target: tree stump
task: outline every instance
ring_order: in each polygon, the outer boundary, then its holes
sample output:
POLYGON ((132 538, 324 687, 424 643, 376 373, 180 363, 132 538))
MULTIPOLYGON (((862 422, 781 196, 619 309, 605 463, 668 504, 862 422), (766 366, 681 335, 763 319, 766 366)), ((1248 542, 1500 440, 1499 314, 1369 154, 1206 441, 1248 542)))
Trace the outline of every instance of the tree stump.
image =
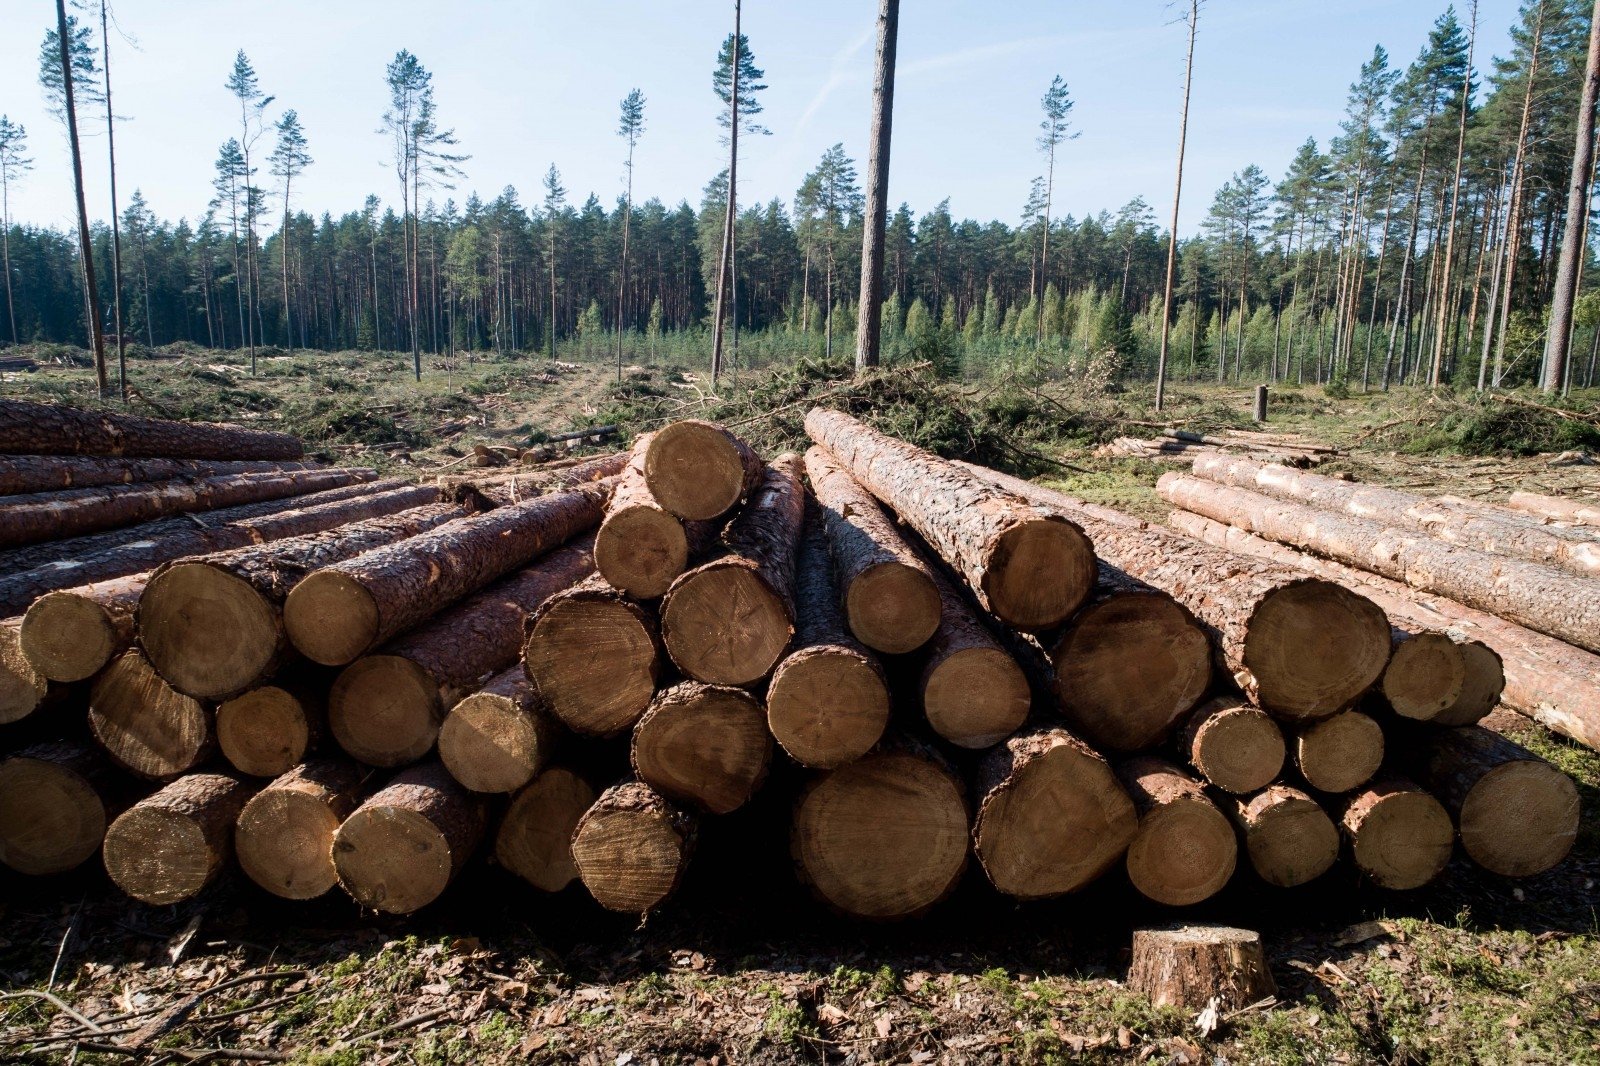
POLYGON ((1260 935, 1254 931, 1220 926, 1185 926, 1154 930, 1137 930, 1134 934, 1127 987, 1147 997, 1156 1007, 1174 1007, 1187 1011, 1200 1011, 1214 1003, 1219 1011, 1234 1011, 1276 995, 1277 987, 1266 962, 1260 935))

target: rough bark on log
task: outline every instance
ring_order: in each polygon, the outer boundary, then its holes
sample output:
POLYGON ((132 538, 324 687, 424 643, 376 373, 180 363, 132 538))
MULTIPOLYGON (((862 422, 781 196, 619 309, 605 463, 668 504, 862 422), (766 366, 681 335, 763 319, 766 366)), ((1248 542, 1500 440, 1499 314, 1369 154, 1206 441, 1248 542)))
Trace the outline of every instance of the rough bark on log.
POLYGON ((364 771, 353 763, 341 760, 321 760, 297 765, 275 778, 242 807, 235 829, 235 849, 240 866, 248 877, 263 889, 284 899, 304 900, 321 896, 337 883, 332 851, 335 833, 343 821, 356 809, 364 771))
POLYGON ((906 919, 922 915, 953 892, 967 863, 969 815, 962 783, 948 763, 934 751, 895 736, 863 758, 822 775, 807 785, 797 804, 791 831, 791 851, 800 877, 826 905, 854 917, 881 920, 906 919))
POLYGON ((1374 883, 1386 889, 1405 890, 1422 887, 1438 876, 1449 862, 1456 834, 1449 814, 1436 798, 1405 778, 1386 774, 1349 798, 1339 822, 1349 845, 1356 866, 1374 883))
POLYGON ((690 681, 668 687, 658 694, 633 730, 630 755, 635 776, 664 796, 711 814, 728 814, 744 805, 763 784, 771 760, 772 742, 761 701, 745 690, 690 681))
POLYGON ((104 411, 76 409, 60 405, 0 399, 0 452, 15 454, 87 455, 237 460, 297 460, 304 456, 300 440, 288 434, 252 429, 232 424, 172 421, 104 411))
POLYGON ((213 713, 208 707, 169 688, 138 649, 130 650, 115 659, 95 680, 90 690, 88 723, 93 736, 117 764, 138 776, 156 780, 168 779, 195 769, 212 750, 214 739, 213 713))
POLYGON ((1372 778, 1382 764, 1385 751, 1385 736, 1377 720, 1356 710, 1347 710, 1328 718, 1299 727, 1294 731, 1292 751, 1296 769, 1309 785, 1320 792, 1336 794, 1346 793, 1358 788, 1372 778))
POLYGON ((1252 701, 1270 713, 1292 720, 1324 717, 1344 708, 1376 681, 1387 662, 1392 635, 1382 611, 1366 599, 1332 582, 1315 579, 1298 569, 1235 556, 1117 512, 981 467, 965 466, 976 475, 1042 506, 1061 509, 1085 526, 1101 555, 1116 568, 1173 596, 1196 616, 1206 629, 1220 663, 1252 701))
POLYGON ((618 453, 575 460, 538 469, 507 473, 466 475, 438 478, 440 499, 457 503, 474 513, 513 503, 517 503, 554 491, 575 487, 617 476, 626 465, 629 452, 618 453))
POLYGON ((328 708, 330 732, 345 751, 362 762, 381 767, 397 767, 421 758, 434 746, 445 711, 484 680, 516 663, 527 618, 550 596, 593 574, 592 537, 552 551, 532 566, 452 606, 342 671, 330 690, 328 708))
POLYGON ((676 889, 693 854, 697 830, 695 816, 677 806, 641 782, 628 782, 606 789, 578 821, 571 840, 571 854, 581 880, 597 902, 608 910, 644 915, 658 908, 676 889))
POLYGON ((1402 717, 1419 721, 1429 721, 1458 705, 1467 679, 1467 660, 1461 648, 1447 633, 1436 631, 1409 633, 1400 630, 1396 636, 1390 660, 1379 683, 1379 689, 1391 708, 1402 717))
POLYGON ((316 464, 300 462, 195 460, 162 458, 134 459, 87 456, 0 455, 0 497, 66 489, 160 481, 175 478, 196 478, 235 474, 287 472, 316 469, 316 464))
POLYGON ((552 714, 568 728, 583 735, 609 737, 631 728, 649 705, 662 671, 662 656, 657 623, 653 613, 622 596, 601 577, 595 575, 548 599, 531 615, 522 654, 524 670, 552 714))
POLYGON ((1456 728, 1420 729, 1402 743, 1402 761, 1413 777, 1436 796, 1455 817, 1464 851, 1478 865, 1501 876, 1524 877, 1544 872, 1563 860, 1575 842, 1580 816, 1579 792, 1570 777, 1508 739, 1476 725, 1456 728))
POLYGON ((296 586, 285 602, 284 619, 291 641, 309 659, 327 665, 344 665, 431 616, 450 603, 529 563, 540 555, 599 524, 610 485, 603 483, 560 492, 450 523, 426 533, 317 570, 296 586))
POLYGON ((441 760, 456 780, 471 791, 485 793, 510 793, 522 787, 545 766, 556 728, 519 664, 515 664, 490 679, 478 692, 465 696, 451 708, 439 730, 438 745, 441 760))
POLYGON ((495 837, 494 856, 500 865, 541 891, 557 893, 578 878, 578 869, 572 857, 572 840, 579 821, 598 799, 595 791, 583 777, 564 767, 550 767, 539 774, 515 795, 502 818, 495 837))
POLYGON ((124 893, 149 905, 167 905, 193 898, 216 876, 232 853, 233 831, 239 812, 258 786, 227 774, 194 773, 175 780, 118 816, 107 830, 102 851, 109 876, 124 893))
POLYGON ((1356 484, 1286 467, 1263 464, 1246 459, 1200 458, 1193 463, 1194 477, 1390 527, 1418 530, 1437 540, 1483 552, 1535 562, 1585 576, 1600 576, 1600 532, 1586 529, 1564 529, 1511 520, 1487 507, 1459 500, 1430 498, 1383 486, 1356 484))
POLYGON ((627 465, 621 470, 596 537, 596 566, 602 576, 615 588, 638 601, 661 598, 676 578, 685 570, 690 559, 711 544, 717 529, 711 522, 685 522, 659 504, 651 493, 644 473, 645 455, 653 433, 638 437, 627 465))
POLYGON ((1221 891, 1233 874, 1237 858, 1237 839, 1231 822, 1207 797, 1201 783, 1172 764, 1152 756, 1138 756, 1123 763, 1116 769, 1138 816, 1138 829, 1126 852, 1126 868, 1132 885, 1147 898, 1173 907, 1197 904, 1221 891))
POLYGON ((805 497, 799 456, 787 453, 773 461, 745 507, 729 523, 721 538, 727 553, 678 576, 661 602, 661 637, 669 655, 684 675, 710 684, 749 685, 766 678, 790 644, 795 622, 793 591, 795 565, 803 524, 805 497))
POLYGON ((941 620, 937 631, 922 651, 917 691, 928 725, 945 740, 964 748, 985 750, 1019 729, 1027 719, 1033 699, 1027 674, 1008 649, 999 641, 945 573, 931 566, 928 570, 941 599, 941 620))
POLYGON ((740 439, 722 426, 699 420, 682 420, 670 424, 651 435, 643 451, 643 473, 654 500, 671 513, 687 520, 708 520, 720 517, 761 486, 765 475, 761 458, 740 439))
POLYGON ((136 609, 151 574, 145 572, 51 592, 34 601, 23 617, 19 636, 22 653, 42 676, 61 683, 80 681, 98 674, 109 662, 133 646, 136 629, 136 609))
POLYGON ((1254 796, 1234 798, 1228 811, 1242 831, 1252 867, 1261 879, 1271 885, 1288 888, 1309 882, 1325 873, 1337 859, 1340 840, 1338 831, 1325 811, 1307 794, 1289 785, 1272 785, 1254 796))
POLYGON ((1196 708, 1189 717, 1179 737, 1179 747, 1184 757, 1209 783, 1229 793, 1248 794, 1264 788, 1277 778, 1282 769, 1287 752, 1286 743, 1279 725, 1263 711, 1235 697, 1219 696, 1196 708))
POLYGON ((1133 802, 1103 757, 1064 729, 1045 728, 1018 734, 987 754, 978 766, 978 811, 973 830, 974 853, 997 890, 1020 899, 1036 899, 1068 893, 1091 883, 1118 862, 1137 833, 1138 821, 1133 802))
POLYGON ((300 764, 321 739, 326 728, 326 696, 329 679, 308 673, 293 673, 271 684, 259 686, 218 705, 215 726, 219 751, 237 771, 250 776, 276 778, 300 764))
POLYGON ((1060 624, 1089 597, 1098 578, 1094 548, 1077 524, 1064 515, 1040 509, 923 450, 880 433, 839 412, 814 408, 806 417, 806 432, 871 492, 928 542, 976 593, 982 606, 1005 622, 1022 629, 1041 630, 1060 624))
POLYGON ((111 787, 104 758, 91 749, 69 742, 50 742, 24 748, 0 762, 0 862, 23 875, 49 875, 74 869, 95 855, 101 846, 111 814, 106 793, 111 787))
POLYGON ((359 905, 392 914, 410 914, 438 898, 476 849, 484 834, 486 815, 482 802, 455 782, 443 766, 435 762, 408 768, 371 796, 341 823, 333 838, 332 855, 339 883, 359 905))
POLYGON ((1519 491, 1511 494, 1506 507, 1545 519, 1585 526, 1600 526, 1600 505, 1583 501, 1519 491))
POLYGON ((1173 1007, 1188 1012, 1214 1007, 1219 1012, 1237 1011, 1275 996, 1278 990, 1268 967, 1259 933, 1248 930, 1216 926, 1186 926, 1155 930, 1138 930, 1134 932, 1128 987, 1149 999, 1155 1007, 1173 1007))
POLYGON ((880 504, 823 448, 815 445, 805 453, 805 468, 820 508, 842 608, 851 634, 869 648, 887 654, 902 654, 916 650, 932 638, 940 622, 941 600, 924 561, 899 532, 880 504))
POLYGON ((32 663, 24 653, 21 638, 22 617, 0 620, 0 724, 8 724, 22 720, 34 712, 49 692, 49 681, 32 663))
POLYGON ((253 687, 277 671, 291 653, 283 619, 283 604, 292 589, 307 575, 323 567, 428 532, 462 516, 462 511, 453 504, 435 503, 393 514, 347 524, 320 532, 163 564, 153 574, 138 603, 139 640, 156 669, 179 691, 202 699, 223 700, 253 687))

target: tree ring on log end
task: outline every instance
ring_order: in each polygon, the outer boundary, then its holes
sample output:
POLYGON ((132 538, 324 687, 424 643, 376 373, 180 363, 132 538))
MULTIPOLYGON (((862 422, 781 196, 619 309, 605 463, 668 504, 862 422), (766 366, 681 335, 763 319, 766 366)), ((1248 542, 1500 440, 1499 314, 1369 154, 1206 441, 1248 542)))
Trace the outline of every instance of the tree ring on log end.
POLYGON ((1198 903, 1218 893, 1233 875, 1237 859, 1237 838, 1230 820, 1207 801, 1185 798, 1153 806, 1140 821, 1138 833, 1128 848, 1126 860, 1127 871, 1135 888, 1148 898, 1167 905, 1184 906, 1198 903))
POLYGON ((453 777, 464 787, 474 792, 507 793, 519 788, 531 779, 545 758, 538 722, 514 701, 492 693, 479 692, 468 696, 455 705, 445 717, 438 738, 441 759, 453 777))
POLYGON ((1025 675, 1012 657, 996 647, 969 647, 953 651, 933 668, 922 687, 924 711, 930 726, 943 738, 958 746, 971 749, 989 748, 1014 732, 1026 721, 1031 705, 1031 692, 1025 675))
POLYGON ((1476 864, 1494 873, 1510 877, 1530 876, 1550 869, 1565 857, 1575 842, 1579 819, 1579 795, 1571 778, 1546 762, 1523 759, 1493 767, 1472 786, 1459 811, 1459 830, 1464 849, 1476 864))
POLYGON ((1466 679, 1466 667, 1461 649, 1448 635, 1436 632, 1423 632, 1412 635, 1395 648, 1381 681, 1383 695, 1396 713, 1405 718, 1422 721, 1431 721, 1458 701, 1466 679))
POLYGON ((742 685, 758 681, 771 671, 789 644, 793 631, 785 604, 750 567, 711 565, 687 574, 671 591, 666 600, 662 616, 663 635, 672 659, 688 676, 711 684, 742 685))
POLYGON ((1359 832, 1353 835, 1352 852, 1358 867, 1379 886, 1389 889, 1404 890, 1418 888, 1433 880, 1447 865, 1453 849, 1455 831, 1448 812, 1432 795, 1422 791, 1400 791, 1380 798, 1362 819, 1359 832))
POLYGON ((1465 679, 1459 697, 1453 705, 1434 717, 1433 724, 1443 726, 1461 726, 1475 724, 1491 712, 1499 702, 1505 686, 1505 677, 1503 663, 1500 655, 1481 641, 1463 641, 1458 647, 1464 666, 1465 679))
POLYGON ((655 909, 675 889, 682 872, 686 841, 668 819, 658 812, 594 808, 581 820, 571 842, 572 856, 587 888, 602 907, 617 912, 643 914, 655 909))
POLYGON ((452 850, 446 837, 425 815, 403 808, 379 805, 359 808, 338 828, 331 851, 339 882, 359 905, 388 913, 409 914, 435 900, 446 889, 453 872, 452 850))
POLYGON ((421 758, 436 742, 441 716, 440 696, 437 684, 422 668, 403 656, 375 655, 361 658, 341 672, 329 692, 329 728, 339 745, 356 760, 378 767, 397 767, 421 758))
POLYGON ((75 771, 46 760, 19 755, 0 763, 0 862, 21 873, 36 876, 63 872, 79 866, 97 852, 106 833, 107 817, 102 799, 89 783, 75 771))
POLYGON ((139 612, 140 642, 157 670, 179 691, 203 699, 221 698, 238 692, 264 676, 279 653, 282 636, 277 609, 250 583, 225 570, 200 563, 178 563, 153 577, 141 597, 139 612))
POLYGON ((216 727, 218 744, 225 758, 241 773, 261 777, 276 777, 303 761, 310 743, 310 729, 302 703, 294 694, 274 684, 253 689, 221 704, 217 710, 216 727))
POLYGON ((1287 746, 1281 730, 1273 719, 1257 708, 1241 705, 1220 711, 1205 726, 1197 743, 1195 765, 1211 784, 1227 792, 1241 795, 1255 792, 1265 787, 1278 777, 1287 754, 1287 746))
POLYGON ((566 768, 554 767, 542 772, 516 794, 500 824, 494 844, 494 856, 500 865, 542 891, 559 892, 579 876, 572 856, 572 838, 578 822, 595 801, 597 792, 581 777, 566 768))
POLYGON ((284 624, 290 639, 297 649, 308 658, 322 665, 337 666, 352 662, 372 646, 379 634, 379 609, 368 590, 358 582, 335 570, 314 571, 296 585, 285 601, 284 624))
POLYGON ((299 900, 317 898, 337 884, 331 846, 340 824, 338 815, 319 797, 291 789, 269 788, 255 795, 241 811, 235 831, 235 852, 242 870, 259 886, 279 897, 299 900))
POLYGON ((1248 622, 1243 659, 1258 686, 1257 701, 1263 708, 1286 718, 1299 720, 1327 717, 1348 705, 1377 680, 1388 661, 1393 638, 1385 614, 1370 601, 1335 584, 1318 579, 1304 579, 1278 589, 1263 599, 1248 622))
POLYGON ((140 901, 154 906, 184 901, 198 893, 210 879, 214 869, 210 847, 200 826, 192 818, 167 810, 135 806, 113 821, 105 836, 103 854, 107 873, 122 891, 140 901))
POLYGON ((556 718, 575 732, 593 736, 612 736, 632 726, 644 712, 654 694, 658 671, 658 650, 653 637, 635 613, 622 603, 586 598, 561 598, 538 615, 524 649, 525 671, 556 718))
POLYGON ((1246 843, 1253 867, 1262 879, 1278 887, 1293 887, 1309 882, 1327 871, 1337 859, 1340 839, 1337 829, 1322 807, 1308 798, 1296 796, 1281 800, 1260 814, 1246 835, 1246 843))
POLYGON ((1312 787, 1322 792, 1338 794, 1352 791, 1370 780, 1382 763, 1385 747, 1385 738, 1381 727, 1376 720, 1358 711, 1345 711, 1305 727, 1295 738, 1296 760, 1301 774, 1312 787))
POLYGON ((882 736, 890 715, 890 696, 883 677, 862 655, 827 645, 797 653, 784 661, 772 681, 767 694, 767 721, 776 740, 795 760, 808 767, 829 769, 855 760, 871 749, 882 736))
POLYGON ((725 814, 744 806, 764 779, 770 762, 772 741, 760 701, 741 689, 688 684, 666 692, 639 721, 632 739, 632 760, 639 778, 663 795, 715 814, 725 814))
POLYGON ((887 561, 865 569, 847 587, 844 604, 849 628, 855 638, 874 650, 888 654, 910 653, 924 644, 938 631, 942 607, 937 588, 924 571, 898 561, 887 561))
POLYGON ((192 769, 205 754, 213 738, 212 714, 197 700, 177 693, 160 678, 140 651, 126 652, 97 677, 90 693, 89 726, 97 741, 117 763, 132 772, 150 778, 168 778, 192 769))
POLYGON ((688 558, 688 540, 681 522, 671 514, 655 507, 631 506, 613 512, 607 516, 595 537, 594 556, 597 569, 613 587, 638 600, 650 600, 664 595, 671 583, 685 568, 688 558))
POLYGON ((20 643, 17 626, 0 625, 0 725, 20 720, 33 712, 48 692, 47 678, 34 667, 23 653, 20 643))
POLYGON ((739 501, 745 484, 745 465, 738 448, 727 431, 713 425, 691 421, 681 421, 669 424, 656 432, 646 451, 644 469, 646 483, 657 502, 673 514, 686 520, 708 520, 722 515, 739 501))
MULTIPOLYGON (((24 616, 20 630, 21 647, 29 664, 46 678, 62 682, 80 681, 94 676, 125 644, 103 608, 92 599, 64 591, 50 592, 35 600, 24 616)), ((0 721, 9 721, 1 712, 0 721)))
POLYGON ((1000 619, 1019 628, 1029 630, 1045 629, 1064 622, 1085 600, 1096 586, 1098 571, 1093 548, 1085 535, 1069 522, 1056 516, 1042 516, 1014 524, 998 538, 981 582, 987 606, 1000 619))

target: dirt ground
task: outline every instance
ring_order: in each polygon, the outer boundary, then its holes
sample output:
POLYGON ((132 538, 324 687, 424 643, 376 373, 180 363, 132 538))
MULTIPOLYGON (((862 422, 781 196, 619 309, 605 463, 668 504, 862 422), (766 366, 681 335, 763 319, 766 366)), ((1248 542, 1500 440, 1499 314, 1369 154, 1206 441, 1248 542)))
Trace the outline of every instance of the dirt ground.
MULTIPOLYGON (((576 888, 544 897, 492 866, 473 864, 441 903, 406 921, 364 915, 342 895, 293 906, 231 874, 191 903, 156 910, 122 899, 96 867, 44 881, 0 875, 0 1061, 140 1063, 241 1060, 340 1063, 580 1062, 608 1066, 687 1062, 1228 1062, 1600 1063, 1600 757, 1502 710, 1494 724, 1576 777, 1585 809, 1577 848, 1555 871, 1517 883, 1482 875, 1458 857, 1439 881, 1414 893, 1383 893, 1342 867, 1299 891, 1268 890, 1241 874, 1221 896, 1180 916, 1261 930, 1280 994, 1202 1034, 1190 1015, 1152 1008, 1122 987, 1131 930, 1181 915, 1139 900, 1119 874, 1065 900, 1020 905, 996 895, 970 870, 955 896, 918 923, 880 927, 837 918, 807 898, 790 871, 784 827, 798 775, 781 771, 750 809, 708 824, 684 891, 643 925, 602 913, 576 888)), ((613 367, 491 362, 431 369, 420 388, 403 377, 403 357, 294 355, 250 378, 235 353, 192 352, 137 364, 137 386, 150 413, 254 419, 304 433, 325 456, 415 472, 464 471, 472 443, 519 443, 580 425, 704 413, 750 419, 745 429, 766 448, 795 443, 796 414, 819 393, 859 402, 836 385, 745 385, 749 397, 711 394, 690 368, 641 368, 619 390, 613 367)), ((1469 455, 1415 443, 1460 414, 1420 395, 1337 398, 1311 387, 1285 391, 1273 425, 1352 449, 1327 467, 1378 482, 1494 498, 1517 487, 1600 495, 1600 467, 1551 464, 1552 456, 1469 455)), ((1152 486, 1167 464, 1091 457, 1095 443, 1152 421, 1141 394, 1085 401, 1041 385, 1026 412, 989 382, 957 385, 975 413, 952 427, 896 392, 886 403, 912 434, 982 457, 994 426, 1014 425, 1031 474, 1159 521, 1166 514, 1152 486), (1069 432, 1037 424, 1055 404, 1069 432)), ((1172 416, 1195 428, 1244 423, 1245 389, 1177 388, 1172 416)), ((0 394, 86 399, 86 371, 53 367, 0 380, 0 394)))

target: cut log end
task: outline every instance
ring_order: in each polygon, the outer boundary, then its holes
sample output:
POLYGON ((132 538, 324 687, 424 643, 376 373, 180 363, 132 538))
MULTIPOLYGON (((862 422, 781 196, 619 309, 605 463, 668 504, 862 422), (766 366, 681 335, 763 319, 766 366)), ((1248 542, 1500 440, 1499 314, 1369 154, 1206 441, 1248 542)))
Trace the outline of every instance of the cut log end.
POLYGON ((1451 706, 1433 717, 1432 724, 1440 726, 1463 726, 1475 724, 1490 713, 1499 703, 1506 684, 1503 662, 1499 654, 1482 642, 1466 641, 1457 645, 1464 667, 1464 681, 1457 699, 1451 706))
POLYGON ((660 669, 656 642, 645 621, 625 604, 610 599, 560 598, 537 616, 524 648, 525 671, 552 712, 566 727, 585 735, 612 736, 632 726, 649 705, 660 669))
POLYGON ((584 885, 603 908, 623 913, 646 914, 659 907, 675 890, 688 863, 694 844, 693 819, 646 786, 636 782, 609 788, 581 818, 572 838, 571 854, 584 885))
POLYGON ((1446 633, 1424 632, 1412 635, 1395 648, 1381 680, 1381 692, 1395 712, 1405 718, 1421 721, 1432 721, 1459 701, 1466 678, 1466 663, 1458 646, 1446 633))
POLYGON ((741 689, 686 683, 661 692, 634 730, 631 749, 633 766, 640 779, 666 796, 714 814, 726 814, 744 805, 764 781, 771 757, 772 739, 760 701, 741 689))
POLYGON ((192 774, 177 780, 124 812, 109 825, 104 842, 103 858, 109 876, 124 893, 150 905, 168 905, 194 897, 216 876, 231 852, 233 825, 253 787, 238 779, 221 774, 192 774))
POLYGON ((1340 841, 1338 831, 1322 807, 1303 792, 1284 786, 1273 786, 1254 797, 1239 802, 1237 819, 1244 828, 1247 851, 1253 868, 1261 879, 1271 885, 1288 888, 1309 882, 1325 873, 1337 859, 1340 841))
POLYGON ((822 769, 834 768, 861 757, 879 741, 890 717, 890 695, 882 672, 860 652, 836 645, 819 645, 796 653, 781 663, 770 684, 767 697, 767 720, 773 736, 789 755, 804 766, 822 769))
POLYGON ((997 541, 981 585, 987 607, 1000 619, 1023 630, 1042 630, 1062 623, 1086 600, 1096 585, 1098 570, 1092 545, 1076 526, 1060 517, 1043 517, 1019 522, 1005 531, 997 541))
POLYGON ((923 708, 930 725, 942 738, 965 749, 988 749, 1020 728, 1026 720, 1031 706, 1031 693, 1026 676, 1013 658, 997 647, 966 647, 953 652, 931 667, 923 683, 923 708))
POLYGON ((1385 740, 1382 728, 1376 720, 1358 711, 1345 711, 1300 729, 1295 736, 1294 749, 1296 765, 1304 779, 1318 791, 1337 794, 1351 791, 1366 783, 1378 771, 1384 756, 1385 740))
POLYGON ((1468 794, 1458 814, 1462 845, 1473 862, 1494 873, 1509 877, 1526 877, 1548 870, 1565 858, 1576 840, 1580 806, 1578 792, 1571 778, 1542 760, 1524 759, 1496 766, 1481 777, 1468 794))
POLYGON ((1448 865, 1456 832, 1447 810, 1432 796, 1413 785, 1392 782, 1363 791, 1352 797, 1340 824, 1351 843, 1352 856, 1358 868, 1379 887, 1396 890, 1416 889, 1432 881, 1448 865))
POLYGON ((378 767, 397 767, 414 761, 426 754, 436 741, 442 715, 440 695, 436 682, 420 666, 403 657, 379 654, 361 658, 342 671, 330 690, 328 710, 330 731, 341 748, 357 760, 378 767))
POLYGON ((107 813, 101 797, 88 779, 69 766, 23 753, 0 762, 0 862, 21 874, 48 875, 71 870, 89 859, 99 850, 107 828, 107 813))
POLYGON ((1239 1010, 1275 995, 1278 989, 1267 966, 1260 934, 1248 930, 1215 926, 1190 926, 1159 930, 1139 930, 1134 933, 1131 962, 1127 985, 1159 1007, 1172 1007, 1196 1012, 1211 1006, 1222 1012, 1239 1010))
POLYGON ((750 484, 748 451, 728 431, 709 423, 689 420, 671 423, 654 434, 647 447, 644 464, 646 482, 657 503, 673 514, 686 520, 708 520, 724 514, 740 500, 750 484))
POLYGON ((177 690, 202 699, 220 699, 234 694, 262 679, 279 653, 282 639, 277 608, 248 582, 223 569, 195 562, 173 564, 152 578, 141 597, 139 611, 140 641, 155 667, 177 690))
POLYGON ((332 851, 336 831, 355 806, 355 794, 362 776, 359 768, 344 762, 325 761, 299 766, 267 786, 242 808, 235 830, 235 850, 242 870, 260 887, 282 898, 301 900, 320 897, 338 883, 332 851))
POLYGON ((62 682, 82 681, 100 671, 112 658, 126 647, 126 640, 101 605, 72 591, 50 592, 34 601, 24 616, 20 632, 21 649, 28 662, 45 678, 62 682))
POLYGON ((681 521, 669 513, 649 506, 633 506, 614 511, 607 516, 596 536, 594 553, 597 569, 613 587, 636 599, 649 600, 664 595, 671 583, 686 567, 689 551, 688 539, 681 521))
POLYGON ((500 865, 541 891, 558 892, 578 878, 578 869, 572 857, 572 837, 579 821, 596 800, 596 792, 582 777, 565 768, 553 767, 541 773, 516 794, 502 820, 495 839, 495 858, 500 865))
POLYGON ((285 688, 267 684, 220 704, 215 718, 218 745, 224 757, 241 773, 259 777, 277 777, 303 761, 312 740, 313 726, 301 698, 285 688))
POLYGON ((214 738, 211 712, 196 699, 177 693, 159 676, 141 653, 136 650, 122 654, 96 678, 89 698, 89 724, 93 735, 115 762, 132 772, 146 778, 161 779, 177 775, 196 767, 210 749, 214 738))
POLYGON ((1154 901, 1173 906, 1191 905, 1210 898, 1224 887, 1233 874, 1237 859, 1237 838, 1230 820, 1207 798, 1199 782, 1168 762, 1144 755, 1129 761, 1119 771, 1139 812, 1138 831, 1128 848, 1125 864, 1131 882, 1140 893, 1154 901))
POLYGON ((484 825, 484 809, 437 764, 427 764, 404 771, 342 822, 334 837, 332 852, 338 881, 358 904, 388 913, 409 914, 436 900, 480 841, 484 825))
POLYGON ((1212 784, 1228 793, 1243 794, 1255 792, 1265 787, 1278 777, 1287 754, 1287 747, 1281 729, 1271 717, 1258 708, 1224 697, 1209 703, 1196 710, 1185 732, 1185 751, 1191 764, 1212 784))
POLYGON ((29 660, 24 654, 19 636, 19 626, 12 624, 0 624, 0 725, 18 721, 33 713, 48 692, 48 680, 29 660))
POLYGON ((773 669, 794 635, 788 607, 752 568, 735 565, 708 565, 684 575, 671 589, 662 608, 662 632, 672 659, 686 675, 710 684, 745 685, 762 679, 773 669))
POLYGON ((850 583, 846 591, 844 606, 849 629, 856 639, 874 650, 888 654, 901 654, 913 651, 931 639, 938 628, 941 614, 941 603, 938 591, 924 570, 898 561, 888 561, 865 570, 850 583))
POLYGON ((1258 685, 1257 700, 1264 709, 1293 721, 1327 717, 1348 705, 1378 679, 1390 657, 1391 631, 1384 613, 1367 599, 1325 580, 1308 579, 1285 585, 1263 599, 1250 620, 1242 660, 1258 685))
POLYGON ((314 662, 329 666, 345 666, 370 649, 379 636, 380 615, 378 606, 368 589, 335 569, 314 572, 298 583, 286 599, 283 613, 284 625, 295 648, 314 662))
POLYGON ((438 737, 440 757, 454 778, 472 792, 503 793, 515 791, 532 779, 547 759, 550 740, 549 729, 527 701, 505 691, 486 689, 463 698, 446 716, 438 737))

